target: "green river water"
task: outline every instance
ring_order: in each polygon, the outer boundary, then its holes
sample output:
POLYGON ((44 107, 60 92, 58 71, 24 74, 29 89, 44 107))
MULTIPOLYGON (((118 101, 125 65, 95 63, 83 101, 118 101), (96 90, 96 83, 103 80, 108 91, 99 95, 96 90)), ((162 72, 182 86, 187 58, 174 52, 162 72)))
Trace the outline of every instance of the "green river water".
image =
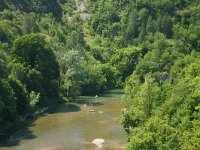
POLYGON ((126 144, 127 138, 126 134, 119 123, 119 118, 121 110, 123 106, 120 101, 123 93, 122 90, 113 90, 103 95, 98 95, 97 100, 104 101, 103 103, 98 105, 85 107, 83 104, 88 101, 91 102, 96 101, 94 96, 87 96, 81 97, 74 103, 68 103, 62 104, 52 109, 42 116, 35 120, 27 123, 24 125, 17 128, 13 137, 14 141, 13 145, 5 141, 5 143, 0 145, 0 150, 100 150, 119 150, 123 149, 125 142, 126 144), (106 140, 102 148, 98 148, 92 141, 99 138, 106 140), (95 112, 88 112, 88 110, 95 110, 95 112), (100 110, 104 113, 99 113, 100 110))

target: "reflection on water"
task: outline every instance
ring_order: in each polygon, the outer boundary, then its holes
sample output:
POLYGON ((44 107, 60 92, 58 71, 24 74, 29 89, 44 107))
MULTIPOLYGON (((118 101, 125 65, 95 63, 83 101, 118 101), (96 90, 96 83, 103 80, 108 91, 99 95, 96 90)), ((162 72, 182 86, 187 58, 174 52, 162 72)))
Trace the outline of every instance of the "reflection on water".
POLYGON ((101 104, 103 105, 87 106, 82 105, 87 102, 94 102, 95 100, 94 96, 84 97, 80 97, 77 101, 77 103, 63 104, 52 109, 48 113, 22 128, 21 131, 26 132, 20 139, 17 145, 8 147, 4 146, 0 147, 0 150, 64 150, 92 150, 97 149, 96 145, 91 142, 95 139, 105 139, 105 142, 102 149, 117 150, 123 149, 123 146, 127 139, 126 135, 123 129, 119 124, 120 111, 123 107, 120 102, 120 98, 123 91, 119 91, 110 92, 105 95, 99 95, 98 101, 105 101, 101 104), (31 132, 32 138, 25 137, 31 132), (95 110, 95 112, 90 112, 87 110, 95 110))

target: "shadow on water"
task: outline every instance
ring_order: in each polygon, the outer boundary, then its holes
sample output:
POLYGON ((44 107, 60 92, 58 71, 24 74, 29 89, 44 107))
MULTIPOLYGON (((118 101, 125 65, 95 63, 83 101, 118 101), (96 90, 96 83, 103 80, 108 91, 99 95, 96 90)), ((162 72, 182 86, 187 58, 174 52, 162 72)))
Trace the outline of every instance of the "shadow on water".
POLYGON ((77 112, 81 110, 80 108, 81 107, 76 104, 72 103, 65 103, 54 107, 52 107, 52 108, 48 110, 47 114, 62 113, 73 112, 77 112))
POLYGON ((79 105, 78 104, 68 103, 63 103, 65 104, 60 104, 53 107, 52 107, 43 113, 42 113, 37 117, 31 119, 25 120, 27 121, 17 123, 12 127, 8 129, 4 135, 0 135, 0 148, 3 147, 11 147, 19 145, 21 140, 30 140, 36 138, 36 137, 30 129, 30 127, 34 127, 36 125, 35 122, 38 118, 45 116, 49 114, 61 113, 76 112, 81 110, 79 105))
POLYGON ((33 120, 28 120, 24 122, 16 123, 15 126, 12 127, 8 129, 4 135, 0 136, 0 147, 10 147, 19 145, 20 141, 24 139, 28 140, 36 138, 36 136, 32 133, 33 132, 29 130, 29 127, 31 127, 35 126, 35 122, 34 124, 35 119, 31 119, 33 120))

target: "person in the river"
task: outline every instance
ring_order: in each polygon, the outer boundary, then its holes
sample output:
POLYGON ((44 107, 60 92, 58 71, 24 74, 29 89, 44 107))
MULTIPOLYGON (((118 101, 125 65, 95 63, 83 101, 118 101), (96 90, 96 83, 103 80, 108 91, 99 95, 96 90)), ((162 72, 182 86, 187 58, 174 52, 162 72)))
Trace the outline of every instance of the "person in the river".
POLYGON ((84 107, 87 107, 89 105, 86 103, 85 102, 84 107))
POLYGON ((95 98, 96 101, 98 101, 98 95, 96 95, 95 98))

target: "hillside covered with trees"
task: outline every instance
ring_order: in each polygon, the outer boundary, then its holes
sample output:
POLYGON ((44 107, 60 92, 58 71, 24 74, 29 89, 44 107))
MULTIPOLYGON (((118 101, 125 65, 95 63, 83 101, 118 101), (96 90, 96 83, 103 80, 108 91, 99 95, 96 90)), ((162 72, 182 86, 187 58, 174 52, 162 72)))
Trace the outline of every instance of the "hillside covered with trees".
POLYGON ((79 95, 94 95, 109 89, 122 88, 126 91, 122 101, 128 106, 122 113, 120 121, 129 137, 126 147, 127 150, 150 149, 200 149, 200 4, 199 0, 90 0, 84 1, 85 8, 81 11, 78 6, 83 1, 65 0, 19 0, 0 0, 0 7, 0 128, 0 133, 6 130, 9 126, 14 124, 19 118, 64 101, 72 101, 79 95), (80 17, 84 12, 88 17, 80 17))

